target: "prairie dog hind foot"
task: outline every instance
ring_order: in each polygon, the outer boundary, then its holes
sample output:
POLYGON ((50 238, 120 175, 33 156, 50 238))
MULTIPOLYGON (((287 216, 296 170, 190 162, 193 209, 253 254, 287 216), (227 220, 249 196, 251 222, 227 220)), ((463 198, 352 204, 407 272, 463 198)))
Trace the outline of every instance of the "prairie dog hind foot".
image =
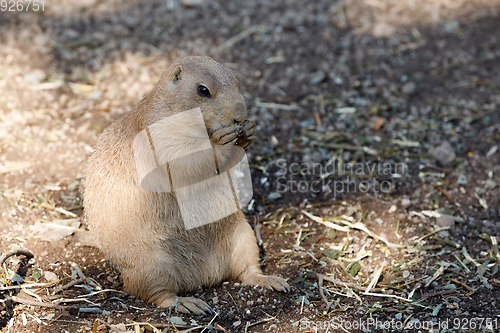
POLYGON ((172 308, 177 311, 183 313, 187 314, 192 313, 196 315, 204 315, 209 314, 214 312, 211 307, 202 300, 191 297, 181 297, 171 296, 156 304, 160 307, 168 308, 172 308))

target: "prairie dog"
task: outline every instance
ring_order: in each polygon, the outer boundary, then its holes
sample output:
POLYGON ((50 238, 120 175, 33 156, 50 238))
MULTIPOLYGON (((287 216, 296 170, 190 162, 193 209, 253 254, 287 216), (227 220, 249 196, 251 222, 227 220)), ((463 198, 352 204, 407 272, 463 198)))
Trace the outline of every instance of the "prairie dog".
MULTIPOLYGON (((238 279, 245 284, 257 285, 282 291, 289 288, 285 280, 279 277, 263 275, 259 265, 259 252, 254 233, 240 209, 214 222, 189 229, 184 225, 179 205, 172 192, 165 191, 153 192, 142 188, 134 153, 134 138, 164 119, 184 111, 199 108, 203 117, 206 133, 217 154, 220 173, 231 167, 241 156, 241 151, 255 140, 255 124, 247 119, 247 108, 239 87, 239 81, 233 72, 221 64, 208 57, 188 57, 167 69, 152 92, 140 101, 131 112, 109 126, 99 137, 95 149, 87 164, 84 185, 84 198, 85 214, 97 245, 103 252, 120 270, 126 292, 165 308, 176 304, 178 311, 202 314, 211 309, 203 301, 188 297, 177 297, 177 293, 194 290, 201 286, 211 286, 225 279, 238 279)), ((198 134, 184 128, 185 123, 158 134, 166 146, 172 140, 185 146, 178 149, 193 149, 197 142, 192 138, 198 134)), ((211 204, 205 208, 207 213, 217 213, 221 201, 215 194, 211 204)), ((186 162, 183 166, 183 177, 188 178, 197 174, 192 170, 192 165, 186 162)), ((206 159, 198 163, 207 170, 212 170, 206 159)))

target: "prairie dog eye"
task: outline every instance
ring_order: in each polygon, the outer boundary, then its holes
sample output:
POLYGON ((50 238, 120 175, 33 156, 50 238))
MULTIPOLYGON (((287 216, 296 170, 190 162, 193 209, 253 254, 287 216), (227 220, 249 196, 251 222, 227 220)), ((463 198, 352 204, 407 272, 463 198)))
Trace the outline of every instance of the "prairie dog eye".
POLYGON ((207 97, 211 97, 211 94, 208 88, 204 85, 200 84, 198 88, 198 90, 201 96, 207 97))

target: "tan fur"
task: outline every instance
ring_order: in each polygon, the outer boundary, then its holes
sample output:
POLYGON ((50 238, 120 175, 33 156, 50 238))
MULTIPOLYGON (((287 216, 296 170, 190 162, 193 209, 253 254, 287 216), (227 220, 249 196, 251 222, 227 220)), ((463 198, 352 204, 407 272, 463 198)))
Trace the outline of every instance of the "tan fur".
MULTIPOLYGON (((149 192, 141 188, 134 161, 133 140, 140 131, 166 117, 198 107, 202 112, 210 139, 217 146, 220 168, 225 169, 235 157, 236 145, 246 146, 255 139, 255 124, 246 120, 247 113, 244 100, 239 89, 239 82, 233 72, 209 57, 189 57, 167 69, 152 92, 139 102, 131 112, 111 125, 101 134, 87 166, 84 187, 85 213, 98 246, 120 269, 126 291, 144 300, 165 307, 174 304, 178 293, 216 284, 225 279, 239 279, 244 283, 282 290, 289 288, 283 278, 264 276, 259 266, 259 256, 255 236, 243 213, 239 211, 216 222, 188 230, 184 227, 177 203, 171 193, 149 192), (206 98, 198 93, 198 84, 205 84, 210 90, 212 97, 206 98)), ((210 309, 204 302, 190 298, 179 298, 178 310, 200 314, 210 309)), ((196 143, 195 137, 199 134, 177 129, 166 135, 176 135, 176 142, 183 142, 187 147, 196 143)), ((208 209, 218 210, 218 198, 214 198, 208 209)), ((184 177, 189 177, 189 164, 194 161, 186 161, 184 177)), ((202 160, 195 162, 208 168, 210 162, 202 160)))

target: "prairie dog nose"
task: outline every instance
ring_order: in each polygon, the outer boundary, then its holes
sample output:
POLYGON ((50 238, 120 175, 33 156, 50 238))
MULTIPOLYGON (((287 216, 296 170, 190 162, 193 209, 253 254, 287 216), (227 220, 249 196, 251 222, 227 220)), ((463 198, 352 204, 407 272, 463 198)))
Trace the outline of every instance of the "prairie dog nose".
POLYGON ((239 122, 241 122, 245 120, 247 115, 247 111, 246 106, 242 103, 238 102, 235 106, 234 119, 234 121, 239 122))

